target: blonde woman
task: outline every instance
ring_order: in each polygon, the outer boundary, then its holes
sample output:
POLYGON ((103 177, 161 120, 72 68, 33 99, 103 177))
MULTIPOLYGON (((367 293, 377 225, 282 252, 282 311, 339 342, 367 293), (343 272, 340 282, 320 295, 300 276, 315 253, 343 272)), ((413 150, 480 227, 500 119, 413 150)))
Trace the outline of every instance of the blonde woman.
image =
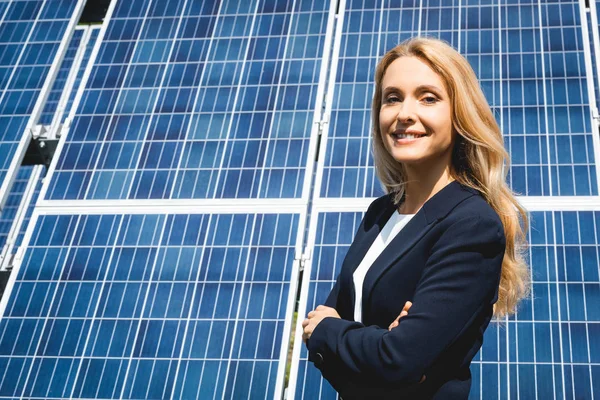
POLYGON ((468 399, 471 384, 470 362, 482 345, 483 334, 493 315, 500 317, 513 313, 518 302, 527 293, 529 272, 521 254, 525 246, 526 215, 505 182, 509 161, 498 126, 468 62, 449 45, 437 39, 413 38, 390 50, 379 63, 376 72, 376 88, 373 100, 373 139, 376 170, 388 194, 374 201, 368 209, 344 261, 336 283, 325 303, 309 313, 303 324, 309 358, 344 399, 405 398, 468 399))

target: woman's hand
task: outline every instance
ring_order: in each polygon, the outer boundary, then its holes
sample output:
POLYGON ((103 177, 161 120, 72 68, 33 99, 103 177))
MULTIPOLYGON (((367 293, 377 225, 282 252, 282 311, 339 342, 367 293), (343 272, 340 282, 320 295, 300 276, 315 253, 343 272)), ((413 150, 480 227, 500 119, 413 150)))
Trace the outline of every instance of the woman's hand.
MULTIPOLYGON (((408 312, 412 305, 412 302, 408 301, 404 305, 403 309, 399 315, 390 325, 388 329, 390 331, 398 326, 400 322, 400 319, 405 316, 408 315, 408 312)), ((423 375, 419 383, 419 384, 423 383, 426 379, 426 375, 423 375)))
POLYGON ((388 330, 390 330, 390 331, 398 326, 401 318, 407 315, 409 310, 412 305, 412 302, 408 301, 407 301, 404 306, 400 314, 389 326, 388 330))
POLYGON ((321 305, 318 305, 316 309, 308 313, 307 318, 302 322, 302 326, 304 330, 302 337, 305 343, 309 339, 317 325, 326 317, 340 318, 340 317, 336 310, 333 308, 321 305))

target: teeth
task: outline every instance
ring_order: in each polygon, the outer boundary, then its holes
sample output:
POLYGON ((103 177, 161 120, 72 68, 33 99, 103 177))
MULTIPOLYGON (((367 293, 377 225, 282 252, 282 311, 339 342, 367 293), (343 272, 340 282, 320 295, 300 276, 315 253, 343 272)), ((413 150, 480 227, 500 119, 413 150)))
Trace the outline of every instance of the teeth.
POLYGON ((417 136, 410 134, 396 134, 393 136, 395 136, 399 139, 414 139, 421 136, 417 136))

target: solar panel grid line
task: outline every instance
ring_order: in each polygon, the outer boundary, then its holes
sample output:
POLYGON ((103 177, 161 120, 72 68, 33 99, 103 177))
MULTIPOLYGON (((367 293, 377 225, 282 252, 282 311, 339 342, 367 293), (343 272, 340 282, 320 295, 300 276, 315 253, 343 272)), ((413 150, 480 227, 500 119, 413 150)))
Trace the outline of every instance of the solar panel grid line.
MULTIPOLYGON (((590 336, 588 327, 586 323, 585 328, 585 335, 587 351, 587 363, 591 363, 590 342, 590 336)), ((572 325, 569 323, 569 340, 571 357, 570 362, 573 363, 573 345, 572 338, 573 336, 571 331, 572 325)), ((585 290, 582 292, 583 300, 583 312, 586 321, 588 320, 587 307, 587 302, 585 290)), ((582 243, 581 233, 581 229, 579 221, 579 215, 577 215, 577 243, 582 243)), ((588 371, 590 383, 590 393, 593 393, 593 378, 591 365, 588 364, 588 371)), ((569 312, 570 309, 569 304, 569 298, 567 295, 567 303, 568 321, 573 321, 569 312)), ((563 253, 565 269, 567 269, 568 262, 566 252, 563 253)), ((572 385, 572 394, 573 398, 576 398, 575 385, 572 385)), ((581 276, 584 277, 585 275, 583 267, 583 264, 580 265, 581 276)), ((575 372, 572 363, 571 365, 571 372, 572 376, 575 376, 575 372)), ((562 236, 565 237, 564 224, 563 229, 562 236)), ((579 248, 580 257, 583 259, 581 252, 581 248, 579 248)))
MULTIPOLYGON (((192 126, 194 119, 190 118, 188 123, 184 142, 190 142, 190 134, 192 126)), ((184 157, 183 155, 179 158, 175 172, 175 182, 177 182, 177 178, 179 177, 182 164, 184 157)), ((214 23, 215 31, 219 23, 219 19, 220 19, 224 2, 221 2, 218 9, 216 14, 217 16, 214 23)), ((194 98, 192 110, 196 110, 197 109, 199 98, 200 100, 200 90, 197 90, 194 98)), ((210 37, 207 52, 207 54, 211 54, 214 42, 215 35, 210 37)), ((199 83, 205 82, 206 79, 205 76, 207 68, 203 68, 200 76, 199 83)), ((173 185, 170 191, 169 198, 172 199, 175 191, 176 185, 173 185)))
MULTIPOLYGON (((46 76, 45 81, 39 92, 39 94, 27 123, 22 137, 13 154, 14 155, 4 178, 0 184, 0 210, 2 209, 5 202, 22 159, 29 143, 31 135, 30 131, 34 126, 40 115, 55 78, 68 45, 72 32, 76 25, 83 8, 85 0, 77 0, 75 7, 55 56, 46 76)), ((44 10, 44 6, 50 2, 44 2, 37 15, 34 25, 27 36, 28 42, 35 30, 35 25, 39 20, 44 10)), ((16 66, 12 71, 8 80, 5 85, 6 89, 0 95, 0 104, 6 93, 15 74, 16 66)), ((17 59, 15 66, 18 65, 27 47, 23 45, 23 48, 17 59)), ((6 18, 9 8, 7 5, 3 18, 6 18)))
MULTIPOLYGON (((586 35, 586 31, 584 27, 586 23, 585 14, 583 14, 583 18, 580 22, 582 26, 582 30, 584 34, 582 35, 584 44, 584 48, 589 48, 589 43, 585 41, 588 39, 586 35), (587 43, 587 46, 585 46, 586 43, 587 43)), ((569 148, 571 155, 571 160, 573 160, 574 159, 572 146, 571 144, 570 150, 569 148)), ((571 130, 571 124, 570 117, 567 113, 567 120, 569 123, 570 132, 571 130)), ((575 181, 575 176, 573 175, 572 180, 572 184, 574 188, 576 184, 575 181)), ((562 31, 561 34, 562 39, 562 43, 566 42, 565 41, 564 36, 564 31, 562 31)), ((561 25, 563 25, 562 17, 562 13, 559 17, 561 21, 561 25)), ((565 61, 563 56, 563 67, 566 69, 565 61)), ((593 89, 589 95, 591 95, 593 99, 594 96, 593 89)), ((588 53, 584 51, 584 57, 588 53)), ((582 11, 582 7, 579 7, 580 12, 582 11)), ((590 118, 592 118, 593 117, 590 111, 590 118)), ((580 90, 581 88, 581 80, 580 82, 580 90)), ((573 7, 576 6, 574 2, 573 7)))
POLYGON ((167 207, 170 214, 187 214, 191 212, 200 213, 226 214, 231 213, 263 213, 267 214, 275 209, 283 213, 299 213, 306 209, 306 203, 300 199, 287 200, 283 201, 270 199, 252 199, 242 201, 238 199, 212 199, 208 200, 200 199, 180 200, 149 200, 145 201, 133 200, 109 200, 65 201, 41 200, 36 206, 36 211, 42 215, 89 214, 112 214, 123 212, 130 214, 159 214, 164 213, 167 207))
MULTIPOLYGON (((173 45, 169 48, 167 60, 164 64, 165 67, 161 75, 158 85, 153 92, 154 96, 150 110, 155 110, 158 104, 166 77, 169 70, 168 68, 172 54, 175 47, 173 45)), ((183 5, 181 6, 179 0, 177 3, 177 8, 181 7, 180 12, 179 18, 176 25, 172 40, 176 40, 181 28, 182 18, 185 12, 187 5, 187 0, 183 0, 183 5)), ((144 28, 148 18, 149 13, 151 9, 152 0, 151 0, 146 9, 146 13, 142 21, 142 26, 140 27, 139 34, 134 46, 133 54, 135 55, 138 44, 142 39, 144 32, 144 28)), ((126 68, 125 76, 122 82, 121 87, 117 96, 116 104, 118 105, 121 97, 121 93, 126 93, 127 79, 133 64, 129 63, 126 68)), ((141 145, 143 149, 154 117, 154 112, 150 116, 149 121, 141 135, 142 138, 141 145)), ((98 191, 98 186, 92 189, 93 185, 89 185, 86 190, 84 197, 88 197, 90 190, 93 190, 92 196, 98 191)), ((131 193, 133 181, 130 180, 128 189, 124 185, 121 189, 122 194, 124 190, 128 193, 131 193)), ((139 152, 133 165, 139 165, 142 159, 143 152, 139 152)), ((92 172, 93 175, 97 170, 100 162, 100 157, 97 157, 92 172)), ((107 141, 104 139, 97 154, 101 154, 107 141)), ((133 109, 135 109, 140 98, 140 93, 134 102, 133 109)), ((118 106, 115 106, 112 113, 111 121, 114 116, 118 106)), ((122 153, 122 148, 119 154, 119 158, 122 153)), ((169 32, 170 37, 173 28, 169 32)))
MULTIPOLYGON (((97 40, 91 54, 90 59, 73 103, 72 109, 68 119, 72 120, 76 111, 79 107, 83 93, 88 81, 100 48, 118 1, 116 0, 110 2, 97 40)), ((57 156, 53 158, 48 175, 52 177, 54 173, 59 157, 57 156)), ((124 78, 120 88, 117 94, 116 103, 118 104, 120 100, 121 94, 125 92, 124 88, 125 82, 124 78)), ((43 186, 40 198, 45 199, 47 190, 50 183, 50 178, 43 186)), ((61 154, 65 143, 64 139, 60 141, 55 154, 61 154)), ((144 16, 148 16, 153 0, 149 0, 144 16)), ((110 127, 115 117, 115 109, 112 109, 111 116, 108 125, 110 127)), ((142 26, 139 31, 138 36, 143 33, 143 26, 146 21, 145 17, 142 22, 142 26)), ((136 40, 132 52, 135 53, 139 42, 136 40)), ((98 153, 102 151, 105 141, 103 140, 100 145, 98 153)), ((128 76, 130 65, 127 65, 125 72, 125 77, 128 76)), ((86 189, 89 190, 91 186, 86 189)))
MULTIPOLYGON (((29 42, 34 33, 35 29, 40 17, 44 11, 46 3, 45 1, 38 10, 37 14, 34 20, 33 25, 28 34, 24 42, 22 42, 26 45, 22 47, 16 60, 14 64, 15 66, 20 64, 20 62, 27 48, 26 46, 29 42)), ((6 83, 5 89, 1 91, 0 96, 0 104, 1 104, 10 86, 12 80, 16 74, 16 68, 13 69, 6 83)), ((9 7, 6 6, 5 15, 9 12, 9 7)))
MULTIPOLYGON (((23 384, 23 388, 27 388, 34 368, 34 364, 35 363, 31 362, 23 384)), ((56 299, 57 291, 55 291, 51 296, 50 305, 51 309, 56 299)), ((42 325, 42 331, 45 330, 48 323, 48 319, 45 319, 42 325)), ((71 243, 72 245, 74 239, 75 238, 71 237, 69 246, 66 254, 70 253, 71 247, 71 243)), ((78 228, 79 219, 75 218, 76 221, 74 223, 75 225, 72 231, 74 231, 78 228)), ((36 348, 35 353, 38 353, 42 344, 41 342, 38 342, 36 348)), ((73 221, 73 217, 69 223, 69 228, 73 221)), ((4 382, 0 382, 0 386, 2 386, 4 382)), ((38 377, 36 376, 33 384, 35 384, 35 380, 38 377)), ((12 279, 12 276, 17 274, 10 274, 12 279)), ((56 226, 53 228, 56 229, 56 226)), ((54 230, 52 234, 54 234, 54 230)), ((47 293, 46 298, 47 300, 47 293)))
MULTIPOLYGON (((199 258, 201 261, 204 257, 205 250, 207 246, 208 235, 205 235, 202 247, 200 250, 200 254, 199 258)), ((186 322, 186 326, 189 327, 190 325, 192 313, 191 307, 187 316, 186 322)), ((175 381, 177 381, 177 377, 180 375, 181 361, 177 365, 175 373, 175 381)), ((179 353, 178 357, 180 361, 184 359, 183 355, 184 351, 184 346, 182 346, 179 353)), ((188 333, 190 329, 186 329, 183 338, 183 343, 186 343, 188 333)), ((197 285, 195 285, 193 290, 192 299, 196 298, 197 285)), ((213 215, 209 216, 207 224, 210 226, 213 215)), ((177 388, 173 387, 173 391, 169 397, 172 398, 176 389, 177 388)), ((200 267, 198 270, 196 277, 197 282, 200 271, 200 267)))
MULTIPOLYGON (((301 197, 307 201, 310 191, 310 186, 312 179, 312 172, 314 168, 314 163, 310 161, 314 159, 314 155, 316 150, 316 135, 318 135, 318 127, 316 126, 322 118, 320 111, 323 95, 324 82, 323 81, 329 61, 329 51, 331 44, 332 17, 331 10, 333 6, 333 1, 331 1, 329 14, 327 20, 327 26, 325 36, 324 45, 319 76, 319 82, 317 86, 316 99, 313 113, 312 124, 305 128, 310 131, 310 138, 307 153, 307 160, 301 197)), ((292 35, 293 20, 294 14, 292 14, 283 54, 285 59, 289 52, 290 39, 292 35)), ((281 85, 283 84, 284 70, 285 63, 282 62, 279 82, 275 97, 275 104, 279 104, 279 97, 281 93, 281 85)), ((265 175, 265 169, 261 169, 258 187, 262 187, 265 175)), ((275 120, 271 119, 269 128, 269 132, 274 132, 275 120)), ((288 141, 288 148, 284 165, 288 165, 289 149, 292 143, 288 141)), ((273 152, 270 162, 271 165, 275 164, 275 152, 273 152)), ((269 147, 271 142, 268 142, 265 153, 269 154, 269 147)), ((281 120, 277 121, 277 130, 280 129, 281 120)), ((293 11, 296 7, 295 0, 292 6, 293 11)), ((267 186, 271 176, 267 177, 267 186)), ((309 21, 309 25, 313 15, 311 14, 309 21)), ((297 37, 297 32, 294 32, 294 36, 297 37)), ((307 125, 311 119, 307 119, 307 125)), ((283 192, 280 191, 280 197, 283 192)), ((299 90, 297 96, 299 96, 299 90)))
MULTIPOLYGON (((560 351, 560 358, 559 362, 561 371, 561 380, 562 398, 566 398, 564 361, 563 344, 562 330, 559 329, 558 335, 558 339, 560 351)), ((538 8, 539 28, 541 49, 544 50, 544 42, 542 8, 541 0, 538 0, 538 8)), ((557 309, 558 323, 562 325, 561 305, 560 292, 556 286, 556 300, 558 305, 557 309)), ((547 92, 545 79, 545 62, 544 57, 541 57, 542 71, 542 85, 544 98, 547 98, 547 92)), ((551 161, 550 148, 550 143, 549 130, 547 130, 547 152, 548 160, 551 161)), ((546 127, 549 127, 548 118, 548 107, 546 103, 544 105, 544 113, 546 120, 546 127)), ((553 231, 553 237, 556 238, 556 230, 554 218, 554 214, 553 213, 551 222, 553 231)), ((552 178, 548 180, 551 195, 553 192, 553 183, 552 178)), ((558 256, 556 245, 553 246, 554 255, 554 259, 557 260, 558 256)), ((558 277, 558 265, 556 262, 555 267, 555 273, 558 277)), ((554 362, 554 351, 552 354, 554 362)), ((557 393, 555 389, 553 393, 557 393)))
POLYGON ((10 255, 12 254, 17 238, 20 234, 27 210, 32 200, 36 187, 38 183, 44 167, 40 165, 32 166, 31 174, 21 200, 10 230, 8 233, 5 245, 0 252, 0 271, 5 271, 9 268, 12 261, 10 255))
MULTIPOLYGON (((544 45, 544 37, 542 27, 542 11, 541 2, 542 1, 538 0, 538 9, 539 31, 540 46, 543 51, 544 45)), ((541 64, 542 90, 544 99, 547 99, 548 97, 547 89, 545 81, 545 60, 542 56, 540 60, 541 64)), ((546 155, 549 163, 551 159, 550 144, 550 139, 549 130, 546 130, 546 155)), ((548 108, 546 103, 544 103, 544 110, 545 126, 548 127, 549 123, 548 108)), ((553 182, 551 178, 548 181, 549 193, 552 194, 553 192, 553 182)), ((550 176, 550 167, 548 167, 548 173, 550 176)), ((535 42, 534 44, 534 51, 535 49, 535 42)))
MULTIPOLYGON (((80 362, 77 367, 77 371, 75 374, 74 382, 77 382, 79 374, 81 370, 82 363, 80 362)), ((91 335, 88 335, 85 340, 83 349, 87 348, 88 342, 91 335)), ((74 308, 71 309, 71 314, 68 318, 69 322, 73 320, 73 314, 74 308)), ((75 389, 75 385, 74 384, 71 389, 71 393, 67 396, 72 397, 75 389)), ((62 348, 65 342, 62 342, 58 354, 62 354, 62 348)), ((86 262, 86 270, 87 268, 87 262, 92 255, 91 251, 88 255, 86 262)), ((109 263, 113 256, 114 251, 109 254, 109 263)), ((98 233, 96 229, 93 241, 95 241, 98 233)), ((58 363, 54 365, 53 375, 56 370, 58 363)), ((96 304, 96 309, 92 315, 96 315, 97 308, 99 303, 96 304)), ((49 396, 50 387, 47 391, 45 396, 49 396)), ((84 351, 79 359, 82 360, 85 353, 84 351)), ((119 229, 122 222, 122 218, 119 222, 119 229)), ((65 392, 63 391, 62 395, 64 396, 65 392)), ((107 254, 104 252, 103 257, 107 254)), ((85 224, 89 223, 86 220, 85 224)), ((45 349, 43 353, 46 353, 45 349)), ((73 357, 74 360, 77 357, 73 357)), ((114 223, 116 221, 113 221, 113 225, 114 223)), ((74 245, 70 247, 75 247, 74 245)), ((57 318, 52 318, 55 320, 57 318)), ((39 355, 36 356, 39 358, 39 355)), ((85 274, 85 269, 84 272, 85 274)), ((61 301, 62 303, 62 298, 61 301)), ((81 336, 80 339, 81 341, 81 336)))
MULTIPOLYGON (((236 309, 234 327, 232 337, 237 337, 236 333, 239 326, 240 325, 239 320, 242 304, 243 294, 244 292, 247 273, 247 269, 250 253, 248 252, 242 275, 241 287, 242 293, 239 297, 238 302, 236 309)), ((231 358, 233 357, 234 347, 230 347, 229 352, 227 356, 227 364, 225 377, 224 381, 228 383, 228 378, 231 367, 231 358)), ((256 219, 253 219, 252 224, 250 236, 250 243, 254 242, 252 241, 255 230, 256 219)), ((221 398, 224 400, 227 392, 223 390, 221 398)), ((238 350, 238 358, 241 351, 241 346, 238 350)), ((217 377, 220 375, 221 371, 220 369, 217 377)), ((233 385, 235 388, 235 377, 233 385)), ((246 229, 247 225, 244 225, 244 229, 246 229)), ((234 306, 233 301, 230 306, 234 306)), ((258 11, 258 5, 256 9, 258 11)), ((245 237, 245 231, 243 235, 245 237)), ((237 267, 240 267, 239 263, 237 267)), ((225 345, 225 341, 223 344, 225 345)))
MULTIPOLYGON (((189 322, 191 314, 191 309, 190 309, 187 316, 187 320, 185 324, 186 327, 189 326, 189 322)), ((165 391, 167 388, 166 385, 162 394, 162 398, 172 398, 172 392, 169 396, 165 396, 165 391)), ((164 330, 164 324, 161 328, 161 332, 158 341, 160 344, 164 330)), ((178 363, 176 368, 175 375, 177 377, 181 363, 178 363)), ((192 289, 192 299, 195 297, 197 286, 192 289)), ((183 338, 183 342, 185 343, 185 339, 189 329, 185 329, 183 338)), ((188 224, 189 222, 189 218, 186 222, 186 226, 184 229, 184 233, 187 229, 188 224)), ((183 352, 183 345, 180 351, 179 357, 181 360, 181 355, 183 352)), ((169 307, 169 303, 172 299, 169 295, 169 300, 167 304, 167 308, 169 307)), ((148 392, 150 388, 149 386, 145 396, 148 397, 148 392)), ((173 287, 172 286, 170 295, 172 294, 173 287)), ((202 255, 204 251, 204 247, 202 248, 202 255)), ((178 257, 182 256, 179 252, 178 257)), ((210 225, 210 216, 208 222, 210 225)), ((166 257, 166 253, 165 253, 163 257, 166 257)), ((176 389, 173 386, 172 390, 176 389)), ((146 339, 144 337, 144 342, 146 339)), ((158 352, 158 347, 156 351, 158 352)))
MULTIPOLYGON (((277 112, 279 102, 282 112, 285 108, 285 104, 279 100, 280 96, 283 91, 287 92, 284 73, 286 66, 286 61, 292 60, 293 57, 289 50, 298 38, 305 36, 309 38, 310 34, 304 35, 298 32, 298 26, 296 26, 296 31, 291 31, 294 27, 294 17, 301 17, 300 7, 300 3, 294 2, 291 8, 291 12, 288 30, 286 37, 280 70, 281 72, 276 86, 273 113, 277 112)), ((277 142, 272 140, 266 142, 265 149, 265 154, 270 155, 265 157, 258 181, 258 187, 261 191, 265 188, 271 187, 271 179, 273 175, 263 166, 272 165, 277 165, 276 158, 276 147, 272 146, 271 141, 275 144, 277 142)), ((307 119, 305 123, 305 130, 311 133, 310 134, 307 151, 302 144, 301 157, 311 159, 316 147, 316 137, 317 131, 314 125, 310 125, 311 119, 307 119)), ((329 14, 325 36, 323 56, 319 75, 321 79, 327 66, 329 43, 331 35, 331 14, 329 14)), ((304 179, 300 195, 306 202, 310 186, 310 182, 313 166, 309 161, 305 166, 304 179)), ((322 80, 319 80, 316 93, 316 103, 312 112, 313 116, 313 123, 319 121, 320 110, 319 106, 322 100, 322 80)), ((281 119, 277 118, 277 125, 275 125, 275 119, 271 118, 267 132, 275 132, 281 130, 281 119)), ((289 158, 289 150, 292 143, 289 139, 284 138, 288 149, 283 164, 287 166, 289 158)), ((312 10, 306 14, 309 16, 307 24, 310 25, 313 18, 316 14, 312 10)), ((296 92, 294 101, 297 102, 300 95, 300 91, 296 92)), ((305 47, 302 59, 308 59, 306 52, 307 48, 305 47)), ((304 63, 300 69, 299 74, 304 75, 304 63)), ((311 91, 314 83, 304 85, 311 91)), ((284 187, 280 187, 279 197, 283 197, 283 191, 284 187)), ((304 86, 301 84, 292 84, 290 88, 304 86)), ((285 171, 287 167, 277 166, 277 169, 285 171)), ((291 167, 291 170, 297 170, 297 167, 291 167)), ((331 8, 333 3, 329 3, 331 8)), ((260 192, 258 196, 263 196, 260 192)))
MULTIPOLYGON (((290 40, 290 35, 293 25, 294 12, 291 13, 288 29, 288 33, 285 40, 284 50, 282 59, 285 60, 288 51, 288 47, 290 40)), ((281 84, 283 80, 283 72, 285 64, 283 61, 280 68, 280 74, 275 95, 275 99, 274 104, 278 104, 279 97, 281 88, 281 84)), ((258 188, 261 188, 266 170, 262 169, 260 173, 258 188)), ((254 29, 254 24, 256 20, 256 14, 259 8, 259 3, 257 2, 254 18, 250 30, 252 36, 254 29)), ((219 181, 220 175, 223 169, 224 157, 221 160, 221 165, 217 174, 217 182, 219 181)), ((242 77, 244 74, 244 68, 246 64, 245 62, 242 67, 239 84, 242 84, 242 77)), ((273 132, 274 119, 271 119, 268 132, 273 132)), ((230 137, 231 128, 233 127, 233 117, 230 122, 230 126, 228 131, 227 138, 230 137)), ((237 105, 237 96, 241 91, 241 86, 238 86, 238 90, 236 92, 236 98, 233 103, 237 105)), ((250 41, 248 41, 248 45, 244 59, 247 59, 250 48, 250 41)), ((269 154, 270 141, 267 141, 266 146, 265 154, 269 154)), ((236 198, 238 193, 241 181, 238 181, 236 192, 236 198)), ((292 11, 294 11, 296 5, 296 1, 292 1, 292 11)), ((223 185, 221 195, 218 197, 222 197, 225 187, 223 185)), ((225 143, 225 151, 227 148, 228 140, 225 143)))
MULTIPOLYGON (((550 209, 560 211, 596 211, 600 210, 600 204, 598 201, 598 196, 518 196, 517 199, 522 206, 530 212, 535 211, 542 211, 550 209)), ((323 198, 315 199, 315 205, 324 210, 337 211, 356 211, 366 209, 370 203, 376 199, 375 197, 353 198, 344 198, 344 204, 340 204, 339 200, 335 198, 323 198)))
POLYGON ((10 7, 10 5, 11 1, 5 3, 9 5, 5 6, 2 12, 2 16, 0 18, 0 24, 4 23, 6 17, 9 11, 10 7))
MULTIPOLYGON (((128 358, 127 365, 125 372, 125 378, 124 382, 128 382, 129 380, 132 363, 134 357, 134 353, 132 351, 128 358)), ((162 226, 159 229, 160 231, 158 239, 158 244, 162 243, 165 230, 165 218, 163 218, 161 222, 158 223, 162 226)), ((143 298, 141 309, 144 310, 146 309, 146 304, 151 290, 147 290, 144 295, 144 300, 143 298)), ((150 276, 154 275, 154 271, 156 267, 158 260, 157 256, 151 263, 150 271, 150 276)), ((119 396, 119 398, 124 398, 127 385, 124 384, 121 389, 119 396)), ((134 336, 138 339, 140 335, 141 323, 138 323, 136 328, 136 333, 134 336)), ((140 314, 139 320, 141 321, 143 317, 143 314, 140 314)), ((137 239, 141 238, 141 234, 137 239)), ((156 235, 156 229, 155 231, 154 235, 156 235)), ((131 388, 133 390, 133 384, 131 388)), ((96 391, 96 395, 98 394, 96 391)))
MULTIPOLYGON (((168 60, 165 64, 162 80, 159 84, 159 89, 156 95, 155 103, 151 110, 155 110, 160 97, 160 88, 162 88, 165 81, 171 60, 175 45, 173 44, 170 49, 167 59, 168 60)), ((172 40, 176 41, 184 18, 187 5, 187 1, 185 1, 182 8, 182 12, 177 23, 176 32, 172 40)), ((153 115, 151 115, 150 120, 147 126, 144 136, 146 138, 150 130, 153 115)), ((130 198, 134 182, 133 179, 130 184, 126 198, 130 198)), ((142 157, 143 152, 139 152, 138 161, 133 165, 139 165, 142 157)), ((179 166, 182 157, 179 157, 178 167, 175 175, 176 179, 179 171, 179 166)), ((200 91, 197 90, 194 104, 197 104, 198 95, 200 91)), ((162 154, 165 150, 166 146, 163 146, 161 153, 161 157, 162 159, 162 154)), ((142 143, 142 149, 146 143, 145 139, 142 143)), ((191 117, 188 126, 191 126, 192 119, 191 117)), ((212 43, 212 39, 209 44, 209 50, 212 43)), ((156 174, 153 179, 153 183, 156 179, 156 174)), ((219 9, 220 9, 223 3, 219 4, 219 9)), ((205 70, 203 68, 202 74, 203 76, 205 70)), ((217 22, 215 22, 215 27, 217 26, 217 22)), ((174 186, 173 184, 172 191, 174 186)), ((153 187, 152 183, 151 187, 153 187)))

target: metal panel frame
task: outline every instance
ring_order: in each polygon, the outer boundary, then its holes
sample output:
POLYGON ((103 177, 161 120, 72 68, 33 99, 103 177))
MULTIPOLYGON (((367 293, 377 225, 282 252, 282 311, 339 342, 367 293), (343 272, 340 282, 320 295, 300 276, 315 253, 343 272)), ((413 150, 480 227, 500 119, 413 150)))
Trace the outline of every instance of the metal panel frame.
POLYGON ((10 256, 13 252, 14 246, 22 226, 30 204, 31 204, 34 193, 44 167, 41 165, 37 165, 32 168, 32 172, 28 180, 28 182, 14 219, 10 230, 8 234, 5 246, 0 252, 0 271, 6 271, 9 267, 10 262, 12 261, 10 256))

